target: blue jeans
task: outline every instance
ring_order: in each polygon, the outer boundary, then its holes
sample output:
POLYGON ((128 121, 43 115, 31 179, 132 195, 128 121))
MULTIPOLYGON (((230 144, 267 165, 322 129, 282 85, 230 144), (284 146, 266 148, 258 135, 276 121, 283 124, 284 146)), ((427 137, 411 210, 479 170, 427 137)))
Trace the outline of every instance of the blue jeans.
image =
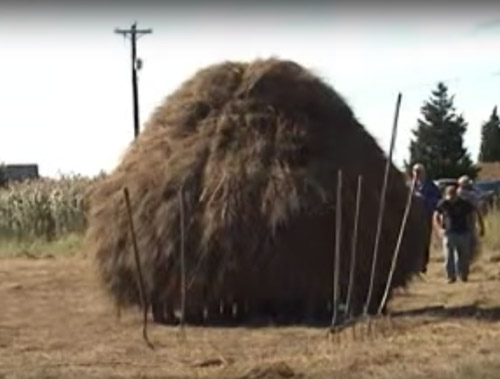
POLYGON ((464 233, 456 233, 446 232, 443 238, 443 250, 445 257, 445 267, 447 275, 449 279, 455 279, 458 275, 462 278, 468 278, 470 258, 472 253, 471 249, 472 245, 471 240, 471 233, 468 232, 464 233))

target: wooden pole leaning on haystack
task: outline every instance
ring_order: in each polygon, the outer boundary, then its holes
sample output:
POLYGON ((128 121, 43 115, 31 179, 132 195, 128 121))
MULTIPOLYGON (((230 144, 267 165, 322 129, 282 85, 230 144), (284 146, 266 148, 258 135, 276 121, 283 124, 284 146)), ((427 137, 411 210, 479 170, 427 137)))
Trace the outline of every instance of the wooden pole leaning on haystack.
POLYGON ((127 187, 123 188, 126 205, 130 232, 133 245, 134 256, 136 265, 138 281, 139 294, 142 307, 143 311, 143 337, 146 343, 150 348, 154 348, 148 337, 147 328, 147 315, 149 307, 149 301, 146 299, 144 282, 140 260, 138 251, 138 247, 133 220, 131 208, 130 197, 129 192, 127 187))
POLYGON ((390 269, 383 296, 379 305, 377 315, 380 316, 387 300, 396 266, 396 264, 399 254, 407 222, 410 212, 416 184, 416 175, 412 181, 402 221, 400 227, 400 229, 392 260, 390 269))
MULTIPOLYGON (((352 298, 354 290, 354 278, 356 269, 357 253, 357 249, 358 229, 360 208, 361 202, 362 181, 362 177, 360 174, 357 181, 356 200, 354 219, 353 232, 351 242, 351 250, 350 265, 349 276, 348 289, 346 301, 346 308, 345 310, 346 320, 349 324, 352 320, 351 314, 352 312, 352 298)), ((353 323, 353 336, 355 332, 353 323)))
POLYGON ((181 289, 181 307, 180 326, 182 333, 183 337, 185 337, 184 330, 185 317, 186 305, 186 279, 185 256, 185 223, 184 204, 183 187, 181 187, 178 193, 179 207, 180 236, 180 267, 181 289))
POLYGON ((340 273, 340 260, 341 236, 342 202, 342 198, 341 194, 342 188, 342 171, 338 169, 337 180, 336 202, 335 207, 336 212, 335 231, 335 250, 334 263, 333 286, 333 312, 330 330, 334 332, 338 324, 339 297, 340 273))
POLYGON ((384 175, 378 214, 377 225, 372 263, 369 286, 364 311, 364 316, 368 317, 368 309, 372 300, 374 281, 376 273, 376 267, 378 259, 378 255, 381 232, 385 207, 388 180, 396 136, 397 129, 402 96, 399 92, 397 99, 392 131, 389 154, 386 164, 384 175))

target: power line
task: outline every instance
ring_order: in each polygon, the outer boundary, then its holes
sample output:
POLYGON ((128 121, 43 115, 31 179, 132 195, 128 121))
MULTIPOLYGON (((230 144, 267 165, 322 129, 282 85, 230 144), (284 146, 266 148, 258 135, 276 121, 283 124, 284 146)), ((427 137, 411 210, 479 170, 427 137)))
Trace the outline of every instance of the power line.
POLYGON ((130 36, 131 46, 131 60, 132 82, 133 107, 134 129, 134 139, 139 135, 139 103, 138 96, 137 75, 137 71, 141 69, 142 65, 142 61, 137 58, 137 48, 136 44, 138 37, 143 35, 152 33, 152 29, 137 29, 137 24, 138 23, 134 22, 129 29, 122 29, 116 28, 114 33, 121 34, 126 38, 126 37, 130 36))

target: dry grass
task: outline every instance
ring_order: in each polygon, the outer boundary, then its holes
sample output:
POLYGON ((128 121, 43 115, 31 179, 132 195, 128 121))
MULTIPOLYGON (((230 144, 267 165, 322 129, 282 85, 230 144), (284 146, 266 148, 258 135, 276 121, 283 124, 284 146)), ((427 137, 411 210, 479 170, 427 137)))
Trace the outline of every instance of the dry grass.
POLYGON ((486 232, 485 236, 483 240, 484 249, 488 251, 492 251, 500 260, 500 234, 497 232, 500 231, 500 210, 498 210, 489 213, 485 219, 486 232))
MULTIPOLYGON (((325 329, 297 327, 277 328, 186 328, 185 341, 178 328, 150 325, 150 336, 155 346, 154 350, 148 349, 141 339, 139 311, 126 311, 118 321, 111 303, 98 284, 90 261, 77 256, 47 260, 6 259, 0 261, 0 377, 5 378, 171 378, 344 378, 348 379, 361 378, 460 379, 471 378, 492 379, 500 376, 500 300, 497 295, 500 289, 500 262, 489 263, 490 253, 486 251, 475 265, 468 283, 446 284, 442 266, 434 252, 427 276, 417 280, 393 299, 389 307, 394 311, 393 328, 382 334, 382 323, 372 339, 352 339, 352 329, 343 330, 339 341, 328 338, 325 329), (441 307, 433 313, 425 310, 432 307, 441 307)), ((356 331, 364 330, 365 326, 358 325, 356 331)))
POLYGON ((10 238, 0 239, 0 258, 15 258, 15 257, 36 259, 41 258, 51 258, 63 256, 71 256, 81 251, 83 236, 79 233, 69 233, 51 241, 48 241, 42 238, 30 239, 23 239, 19 240, 10 238))
POLYGON ((493 162, 489 163, 480 163, 479 166, 481 170, 478 175, 480 179, 500 179, 500 162, 493 162))

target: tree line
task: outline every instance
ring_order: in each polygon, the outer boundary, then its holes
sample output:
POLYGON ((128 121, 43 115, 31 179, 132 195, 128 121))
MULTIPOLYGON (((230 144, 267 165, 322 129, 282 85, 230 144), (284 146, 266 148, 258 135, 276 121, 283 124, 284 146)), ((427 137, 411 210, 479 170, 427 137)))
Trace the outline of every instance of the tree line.
MULTIPOLYGON (((448 87, 444 83, 438 82, 437 88, 433 90, 429 99, 425 101, 421 109, 421 116, 417 121, 417 126, 412 132, 412 137, 409 148, 410 152, 409 160, 405 162, 406 170, 410 169, 414 163, 420 162, 425 165, 429 176, 434 179, 443 178, 456 178, 462 175, 467 175, 472 178, 476 178, 480 170, 477 164, 474 164, 470 154, 464 145, 464 137, 468 124, 463 115, 457 111, 454 105, 454 95, 450 95, 448 87)), ((481 126, 481 143, 478 162, 500 162, 500 119, 495 105, 489 117, 481 126)))

